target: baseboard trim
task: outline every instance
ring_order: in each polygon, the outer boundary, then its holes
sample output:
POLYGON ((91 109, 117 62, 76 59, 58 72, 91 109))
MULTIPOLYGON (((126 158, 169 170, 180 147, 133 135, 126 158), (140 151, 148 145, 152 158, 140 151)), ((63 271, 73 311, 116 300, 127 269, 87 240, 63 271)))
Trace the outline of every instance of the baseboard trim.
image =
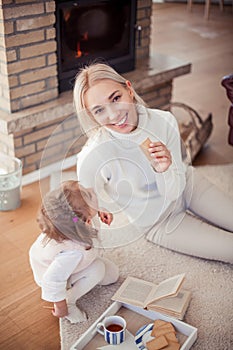
POLYGON ((51 175, 51 173, 62 170, 65 170, 71 167, 76 165, 77 161, 77 155, 73 155, 73 156, 66 158, 62 161, 57 162, 32 172, 28 174, 23 175, 22 180, 22 186, 24 186, 34 182, 38 181, 47 177, 51 175))

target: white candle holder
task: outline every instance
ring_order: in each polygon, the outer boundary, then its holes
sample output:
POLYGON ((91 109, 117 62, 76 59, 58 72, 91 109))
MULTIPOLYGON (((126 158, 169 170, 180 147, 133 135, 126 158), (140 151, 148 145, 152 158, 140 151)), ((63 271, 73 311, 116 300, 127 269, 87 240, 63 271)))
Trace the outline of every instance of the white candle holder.
POLYGON ((22 175, 22 163, 20 159, 13 157, 0 153, 0 211, 6 211, 13 210, 19 207, 21 203, 20 196, 21 191, 22 175))

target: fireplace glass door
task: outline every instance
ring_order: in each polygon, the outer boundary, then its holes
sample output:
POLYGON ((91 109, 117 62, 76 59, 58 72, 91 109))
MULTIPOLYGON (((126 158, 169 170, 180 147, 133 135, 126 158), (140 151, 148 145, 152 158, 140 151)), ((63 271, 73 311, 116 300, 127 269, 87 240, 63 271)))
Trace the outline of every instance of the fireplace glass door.
POLYGON ((135 65, 135 36, 136 14, 136 0, 96 0, 62 1, 56 0, 56 27, 58 51, 58 64, 59 86, 60 92, 72 89, 73 88, 75 76, 80 68, 94 61, 103 62, 108 63, 120 73, 123 73, 134 69, 135 65))

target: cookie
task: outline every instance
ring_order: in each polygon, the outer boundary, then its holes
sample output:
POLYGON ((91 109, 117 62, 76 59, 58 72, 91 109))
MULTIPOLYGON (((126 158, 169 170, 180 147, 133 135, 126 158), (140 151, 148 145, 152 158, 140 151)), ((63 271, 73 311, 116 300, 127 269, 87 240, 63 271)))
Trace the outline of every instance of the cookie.
POLYGON ((165 350, 179 350, 180 348, 180 344, 175 342, 169 341, 168 344, 164 349, 165 350))
POLYGON ((151 336, 157 337, 161 335, 164 335, 171 332, 175 333, 175 330, 172 324, 171 323, 167 323, 167 324, 161 326, 157 328, 158 327, 153 327, 151 334, 151 336))
POLYGON ((158 319, 154 321, 154 323, 153 327, 157 327, 156 328, 167 324, 169 323, 163 320, 158 319))
POLYGON ((149 161, 151 161, 151 154, 148 149, 151 146, 149 146, 151 142, 151 141, 148 137, 147 139, 143 141, 140 145, 140 147, 143 152, 149 161))
POLYGON ((149 340, 146 344, 148 350, 156 350, 160 349, 165 350, 178 350, 180 349, 180 345, 178 340, 176 336, 176 331, 172 323, 164 320, 157 319, 154 322, 151 334, 151 336, 155 338, 150 341, 149 340))
POLYGON ((165 337, 166 336, 162 336, 158 337, 147 342, 146 341, 146 346, 148 350, 157 350, 165 348, 168 344, 168 342, 165 337))
POLYGON ((166 333, 165 336, 168 341, 170 341, 177 342, 178 344, 178 339, 176 337, 175 333, 171 332, 170 333, 166 333))

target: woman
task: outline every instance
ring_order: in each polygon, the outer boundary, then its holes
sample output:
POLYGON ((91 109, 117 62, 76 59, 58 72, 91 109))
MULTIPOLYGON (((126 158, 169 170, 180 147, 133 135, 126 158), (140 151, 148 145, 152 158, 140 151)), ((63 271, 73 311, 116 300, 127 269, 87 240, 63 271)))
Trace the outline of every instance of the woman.
POLYGON ((101 205, 107 208, 111 207, 112 203, 117 203, 119 210, 124 212, 137 232, 147 234, 147 239, 162 246, 179 252, 209 259, 233 263, 233 222, 231 218, 233 210, 233 200, 218 189, 212 184, 197 174, 194 168, 185 164, 182 159, 180 134, 175 117, 169 112, 147 108, 141 98, 137 95, 130 82, 126 80, 113 69, 107 65, 97 63, 83 69, 77 76, 74 89, 74 101, 80 125, 89 139, 78 156, 77 171, 79 181, 85 186, 94 187, 101 205), (143 151, 147 142, 146 150, 147 158, 143 151), (218 207, 222 207, 221 213, 218 207))

